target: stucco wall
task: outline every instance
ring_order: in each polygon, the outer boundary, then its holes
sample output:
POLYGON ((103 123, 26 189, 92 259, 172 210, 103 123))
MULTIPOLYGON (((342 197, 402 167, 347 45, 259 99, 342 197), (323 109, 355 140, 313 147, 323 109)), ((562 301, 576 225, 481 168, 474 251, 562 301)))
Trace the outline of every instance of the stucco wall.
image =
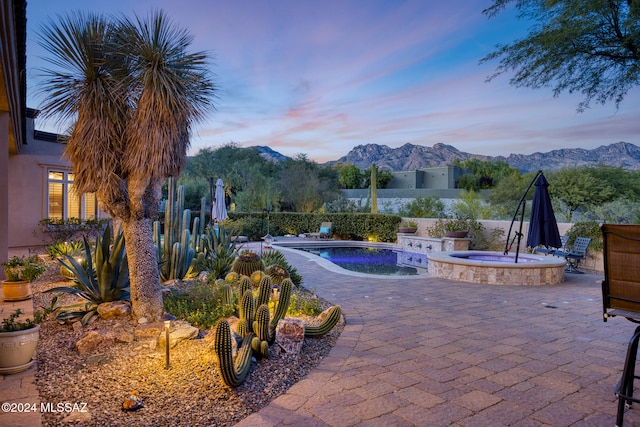
MULTIPOLYGON (((49 243, 49 238, 40 230, 38 222, 46 216, 46 198, 47 168, 70 169, 69 163, 61 158, 64 148, 64 144, 37 140, 28 137, 28 141, 19 155, 9 156, 9 237, 8 245, 10 249, 38 247, 49 243)), ((27 135, 33 135, 30 131, 27 135)))

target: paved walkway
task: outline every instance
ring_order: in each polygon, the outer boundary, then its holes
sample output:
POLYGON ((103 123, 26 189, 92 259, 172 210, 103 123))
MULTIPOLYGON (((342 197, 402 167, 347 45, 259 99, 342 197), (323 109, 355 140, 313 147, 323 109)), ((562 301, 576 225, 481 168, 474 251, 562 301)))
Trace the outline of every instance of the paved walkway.
MULTIPOLYGON (((324 268, 318 258, 282 250, 304 277, 305 285, 323 297, 342 306, 347 323, 336 345, 315 370, 268 406, 239 423, 238 427, 275 426, 571 426, 614 426, 616 403, 613 389, 619 378, 628 341, 635 326, 624 319, 614 318, 605 324, 601 319, 600 275, 567 274, 565 284, 547 287, 495 286, 461 283, 429 277, 413 278, 376 278, 338 273, 335 267, 324 268)), ((24 373, 0 377, 0 402, 39 402, 34 367, 24 373)), ((18 414, 0 414, 0 426, 41 426, 40 413, 18 414)), ((625 426, 640 425, 639 411, 633 408, 625 417, 625 426)), ((15 310, 1 303, 2 315, 15 310)))
MULTIPOLYGON (((326 270, 309 257, 284 251, 291 263, 302 272, 307 288, 314 288, 322 297, 342 305, 348 323, 335 347, 314 371, 267 407, 243 420, 238 426, 503 426, 614 426, 617 405, 613 390, 622 369, 627 342, 636 326, 619 317, 603 323, 599 275, 567 274, 564 284, 548 287, 496 286, 461 283, 436 278, 406 279, 377 279, 339 274, 326 270)), ((625 415, 625 426, 640 425, 638 410, 634 408, 625 415)))

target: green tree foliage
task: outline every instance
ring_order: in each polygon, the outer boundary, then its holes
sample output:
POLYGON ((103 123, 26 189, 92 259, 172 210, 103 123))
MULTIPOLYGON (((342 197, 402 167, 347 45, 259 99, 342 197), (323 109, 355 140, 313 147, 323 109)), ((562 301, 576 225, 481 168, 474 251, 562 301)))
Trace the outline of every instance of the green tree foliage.
POLYGON ((508 165, 506 161, 499 160, 495 161, 485 161, 477 159, 470 159, 466 160, 454 159, 452 165, 466 170, 470 170, 473 174, 466 174, 460 177, 458 183, 458 187, 467 190, 477 191, 483 189, 490 189, 495 187, 499 181, 517 171, 518 170, 508 165))
POLYGON ((460 199, 455 200, 451 205, 451 209, 454 217, 476 221, 482 219, 488 219, 492 218, 492 207, 486 202, 485 202, 477 192, 463 190, 460 195, 460 199))
POLYGON ((399 210, 398 214, 403 217, 418 218, 440 218, 445 216, 445 206, 438 196, 427 196, 425 197, 418 197, 412 201, 406 204, 399 210))
POLYGON ((335 170, 329 167, 321 167, 316 163, 309 160, 302 154, 292 159, 285 161, 279 173, 275 185, 281 195, 280 205, 283 211, 313 212, 321 208, 324 203, 338 197, 339 178, 335 170))
POLYGON ((358 167, 351 163, 336 163, 333 168, 338 171, 339 177, 339 181, 342 188, 347 189, 358 189, 363 188, 364 180, 364 174, 358 167))
POLYGON ((555 172, 545 174, 550 185, 549 192, 552 199, 557 199, 560 203, 560 210, 567 222, 572 222, 574 213, 580 209, 588 209, 594 206, 601 205, 606 202, 611 201, 615 198, 616 190, 608 182, 599 180, 589 173, 589 168, 564 168, 555 172))
MULTIPOLYGON (((392 180, 393 176, 391 172, 387 170, 383 170, 377 167, 376 173, 376 177, 377 189, 383 189, 387 187, 388 183, 392 180)), ((365 170, 363 174, 364 178, 363 188, 369 188, 371 183, 371 170, 373 166, 371 166, 365 170)))
POLYGON ((527 36, 510 44, 497 46, 497 50, 483 58, 482 62, 500 60, 497 70, 490 78, 506 73, 514 75, 509 81, 514 86, 531 88, 552 87, 555 96, 565 91, 570 93, 581 92, 585 99, 577 105, 579 111, 585 110, 592 100, 602 104, 613 101, 618 107, 628 91, 640 82, 640 2, 633 0, 567 0, 559 1, 537 0, 495 0, 492 6, 483 12, 490 18, 502 11, 510 3, 514 3, 519 13, 519 17, 533 23, 527 36))

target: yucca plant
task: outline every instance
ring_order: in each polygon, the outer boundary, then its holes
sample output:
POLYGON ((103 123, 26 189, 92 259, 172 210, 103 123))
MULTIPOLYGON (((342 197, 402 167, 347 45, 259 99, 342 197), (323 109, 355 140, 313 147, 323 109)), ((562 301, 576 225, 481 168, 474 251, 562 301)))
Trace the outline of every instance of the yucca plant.
POLYGON ((76 295, 87 301, 59 308, 61 313, 56 318, 61 321, 81 320, 84 325, 92 317, 97 314, 97 308, 100 303, 121 300, 129 300, 130 294, 129 267, 125 247, 124 234, 120 232, 111 246, 111 227, 106 227, 101 238, 96 236, 95 253, 92 254, 91 246, 85 236, 83 240, 85 258, 87 262, 86 270, 76 259, 66 254, 64 259, 58 261, 74 274, 74 285, 57 287, 46 291, 52 293, 56 292, 76 295))

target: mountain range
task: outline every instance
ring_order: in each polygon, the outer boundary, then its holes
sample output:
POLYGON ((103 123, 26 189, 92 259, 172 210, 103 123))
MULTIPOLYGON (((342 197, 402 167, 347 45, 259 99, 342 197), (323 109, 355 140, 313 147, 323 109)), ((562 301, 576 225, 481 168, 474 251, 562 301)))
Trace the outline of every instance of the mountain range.
MULTIPOLYGON (((374 163, 381 169, 393 171, 406 171, 426 167, 446 166, 456 159, 464 160, 475 159, 486 161, 503 161, 524 173, 539 170, 555 170, 567 167, 594 166, 600 164, 635 170, 640 169, 640 147, 626 142, 618 142, 590 150, 578 148, 568 148, 530 154, 511 154, 507 156, 488 156, 463 152, 450 145, 438 143, 431 147, 410 144, 408 143, 395 149, 385 145, 369 144, 356 146, 344 156, 334 161, 327 162, 328 165, 340 162, 347 162, 352 163, 361 169, 365 169, 374 163)), ((263 146, 256 146, 263 157, 275 161, 283 161, 286 157, 268 147, 263 146)))

